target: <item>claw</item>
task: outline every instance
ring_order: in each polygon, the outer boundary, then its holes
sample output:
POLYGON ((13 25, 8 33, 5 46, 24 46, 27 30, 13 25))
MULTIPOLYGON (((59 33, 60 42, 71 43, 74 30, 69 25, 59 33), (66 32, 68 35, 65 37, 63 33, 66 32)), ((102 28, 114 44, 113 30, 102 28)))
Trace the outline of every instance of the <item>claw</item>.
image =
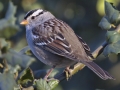
POLYGON ((68 80, 71 76, 71 72, 69 67, 67 67, 64 71, 66 76, 67 82, 68 80))

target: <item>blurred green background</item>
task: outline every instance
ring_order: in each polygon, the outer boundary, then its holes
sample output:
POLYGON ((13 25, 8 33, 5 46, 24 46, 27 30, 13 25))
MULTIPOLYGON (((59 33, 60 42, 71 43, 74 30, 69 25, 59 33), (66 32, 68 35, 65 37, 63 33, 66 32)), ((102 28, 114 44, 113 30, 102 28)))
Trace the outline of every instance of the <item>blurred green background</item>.
MULTIPOLYGON (((83 38, 91 48, 91 51, 93 51, 100 45, 101 45, 105 38, 106 31, 97 26, 101 19, 104 15, 104 0, 11 0, 16 7, 11 7, 13 8, 8 7, 9 5, 9 1, 7 0, 0 0, 0 37, 4 38, 11 43, 13 49, 18 52, 27 45, 25 34, 26 31, 24 26, 22 26, 19 24, 23 19, 25 14, 30 10, 38 8, 42 8, 49 11, 55 15, 58 18, 64 21, 70 25, 72 27, 76 34, 77 34, 83 38), (7 12, 9 8, 10 9, 9 12, 7 12), (13 13, 13 15, 10 14, 13 13)), ((117 60, 115 56, 113 59, 107 59, 102 55, 100 55, 95 62, 104 69, 113 75, 116 79, 117 80, 108 80, 104 81, 94 74, 92 71, 85 67, 84 69, 80 71, 72 77, 67 81, 66 80, 62 81, 59 85, 55 90, 120 90, 120 75, 119 68, 120 70, 120 65, 119 56, 117 60)), ((49 69, 49 66, 44 65, 44 64, 37 60, 36 62, 31 65, 32 70, 37 70, 45 68, 49 69)), ((120 11, 120 1, 118 0, 106 0, 112 2, 120 11)))

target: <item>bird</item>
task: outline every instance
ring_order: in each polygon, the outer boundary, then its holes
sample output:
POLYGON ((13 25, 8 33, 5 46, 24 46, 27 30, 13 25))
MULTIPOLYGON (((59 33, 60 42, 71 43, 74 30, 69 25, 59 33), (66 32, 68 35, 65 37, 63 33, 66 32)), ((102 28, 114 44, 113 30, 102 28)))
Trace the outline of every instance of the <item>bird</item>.
POLYGON ((56 18, 52 13, 43 9, 35 9, 27 12, 27 13, 24 17, 23 21, 21 21, 20 25, 25 25, 26 29, 26 37, 28 45, 30 48, 33 54, 43 63, 52 67, 45 76, 45 79, 47 79, 54 68, 65 68, 69 67, 77 62, 82 63, 86 66, 102 79, 105 80, 110 79, 114 79, 114 77, 110 75, 107 71, 104 70, 91 60, 90 59, 89 57, 93 58, 92 54, 91 54, 89 46, 86 43, 81 37, 76 34, 75 33, 74 31, 68 24, 61 20, 56 18))

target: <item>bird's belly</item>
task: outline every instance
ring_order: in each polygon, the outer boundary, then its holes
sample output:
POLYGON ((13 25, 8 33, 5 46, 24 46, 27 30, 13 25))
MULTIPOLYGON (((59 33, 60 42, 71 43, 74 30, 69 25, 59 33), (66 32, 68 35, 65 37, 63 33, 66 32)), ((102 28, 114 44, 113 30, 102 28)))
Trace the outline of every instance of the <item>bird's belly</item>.
POLYGON ((36 46, 34 50, 32 50, 33 53, 39 60, 45 64, 50 66, 56 66, 57 68, 66 67, 69 66, 75 63, 75 61, 69 59, 62 56, 57 55, 52 53, 41 48, 36 46), (35 51, 34 51, 35 50, 35 51))

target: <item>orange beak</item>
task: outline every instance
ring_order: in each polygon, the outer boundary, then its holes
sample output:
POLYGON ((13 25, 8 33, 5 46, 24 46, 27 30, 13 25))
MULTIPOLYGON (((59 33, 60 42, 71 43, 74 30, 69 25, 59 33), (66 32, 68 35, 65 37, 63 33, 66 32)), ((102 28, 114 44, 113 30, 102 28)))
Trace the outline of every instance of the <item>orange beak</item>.
POLYGON ((24 25, 28 25, 30 23, 26 20, 24 20, 19 24, 24 25))

